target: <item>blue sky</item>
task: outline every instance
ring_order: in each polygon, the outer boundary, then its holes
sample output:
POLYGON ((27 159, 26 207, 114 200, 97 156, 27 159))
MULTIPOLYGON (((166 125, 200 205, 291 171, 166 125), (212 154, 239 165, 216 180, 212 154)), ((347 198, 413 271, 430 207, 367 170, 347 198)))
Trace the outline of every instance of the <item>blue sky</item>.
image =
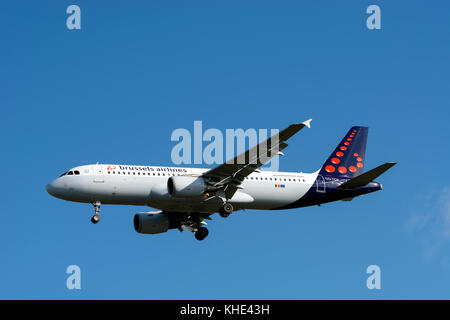
POLYGON ((0 250, 0 298, 77 299, 109 298, 160 299, 341 299, 450 298, 450 186, 448 182, 450 86, 450 5, 444 2, 404 1, 226 1, 155 1, 114 2, 70 1, 7 1, 0 12, 0 88, 2 159, 0 250), (193 120, 202 120, 204 128, 279 128, 313 117, 312 127, 293 138, 281 161, 280 170, 311 172, 318 169, 352 124, 369 126, 366 169, 390 160, 399 164, 379 179, 385 189, 350 202, 339 202, 316 207, 273 212, 255 211, 237 212, 225 220, 217 216, 209 225, 210 236, 200 243, 190 233, 174 231, 156 236, 139 235, 133 230, 132 216, 143 208, 128 206, 103 206, 101 224, 91 225, 92 206, 54 199, 45 192, 45 184, 70 167, 97 162, 171 166, 171 132, 177 128, 193 129, 193 120), (82 30, 69 31, 66 27, 66 7, 72 3, 81 6, 82 30), (366 7, 372 3, 381 6, 382 30, 369 31, 366 27, 366 7), (66 267, 72 264, 81 266, 82 290, 66 290, 66 267), (381 266, 381 291, 366 289, 366 268, 373 264, 381 266))

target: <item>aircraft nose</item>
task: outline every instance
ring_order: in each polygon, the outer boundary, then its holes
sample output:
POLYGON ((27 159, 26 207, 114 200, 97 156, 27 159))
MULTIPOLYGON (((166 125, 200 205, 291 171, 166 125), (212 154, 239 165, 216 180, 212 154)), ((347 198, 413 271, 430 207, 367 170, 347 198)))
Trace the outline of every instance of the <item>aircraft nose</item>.
POLYGON ((47 192, 51 195, 55 197, 59 197, 58 196, 60 192, 60 184, 58 180, 59 179, 56 179, 47 184, 46 189, 47 192))
POLYGON ((49 183, 48 183, 46 187, 46 191, 51 195, 53 196, 55 192, 55 190, 54 181, 53 181, 49 183))

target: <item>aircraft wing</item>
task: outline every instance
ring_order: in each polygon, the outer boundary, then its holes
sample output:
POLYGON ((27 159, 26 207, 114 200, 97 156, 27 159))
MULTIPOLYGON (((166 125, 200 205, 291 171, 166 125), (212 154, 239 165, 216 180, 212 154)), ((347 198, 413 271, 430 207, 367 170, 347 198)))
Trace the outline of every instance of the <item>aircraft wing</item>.
POLYGON ((267 162, 276 155, 283 155, 282 150, 288 146, 286 141, 306 126, 310 129, 310 123, 312 118, 302 123, 293 124, 271 137, 260 143, 234 158, 204 173, 203 176, 211 185, 224 190, 224 198, 229 199, 233 196, 236 191, 241 188, 240 185, 245 178, 267 162))

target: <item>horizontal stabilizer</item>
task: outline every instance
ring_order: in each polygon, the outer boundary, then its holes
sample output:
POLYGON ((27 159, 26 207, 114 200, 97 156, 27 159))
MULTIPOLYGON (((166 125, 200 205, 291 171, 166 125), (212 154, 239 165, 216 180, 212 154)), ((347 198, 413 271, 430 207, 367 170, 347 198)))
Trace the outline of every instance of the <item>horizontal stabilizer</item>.
POLYGON ((339 188, 346 189, 354 189, 359 187, 364 186, 371 182, 386 171, 392 167, 397 163, 395 162, 388 162, 377 167, 352 179, 349 180, 339 186, 339 188))

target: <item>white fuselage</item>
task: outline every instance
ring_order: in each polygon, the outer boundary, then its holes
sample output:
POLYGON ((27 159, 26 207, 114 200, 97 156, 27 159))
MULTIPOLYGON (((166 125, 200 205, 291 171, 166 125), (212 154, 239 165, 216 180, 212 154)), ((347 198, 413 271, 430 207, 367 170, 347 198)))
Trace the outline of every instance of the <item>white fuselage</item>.
MULTIPOLYGON (((65 200, 88 203, 94 203, 98 201, 104 204, 144 205, 166 211, 197 212, 211 213, 216 212, 222 203, 218 201, 203 201, 204 197, 177 198, 170 195, 167 189, 167 181, 172 176, 185 175, 198 177, 209 169, 174 167, 140 166, 128 165, 114 165, 97 164, 76 167, 70 170, 60 177, 47 184, 47 190, 51 195, 65 200)), ((314 185, 318 172, 309 174, 293 172, 274 172, 262 171, 253 173, 246 178, 241 185, 242 189, 238 190, 229 201, 237 209, 271 209, 285 206, 299 199, 314 185)))

